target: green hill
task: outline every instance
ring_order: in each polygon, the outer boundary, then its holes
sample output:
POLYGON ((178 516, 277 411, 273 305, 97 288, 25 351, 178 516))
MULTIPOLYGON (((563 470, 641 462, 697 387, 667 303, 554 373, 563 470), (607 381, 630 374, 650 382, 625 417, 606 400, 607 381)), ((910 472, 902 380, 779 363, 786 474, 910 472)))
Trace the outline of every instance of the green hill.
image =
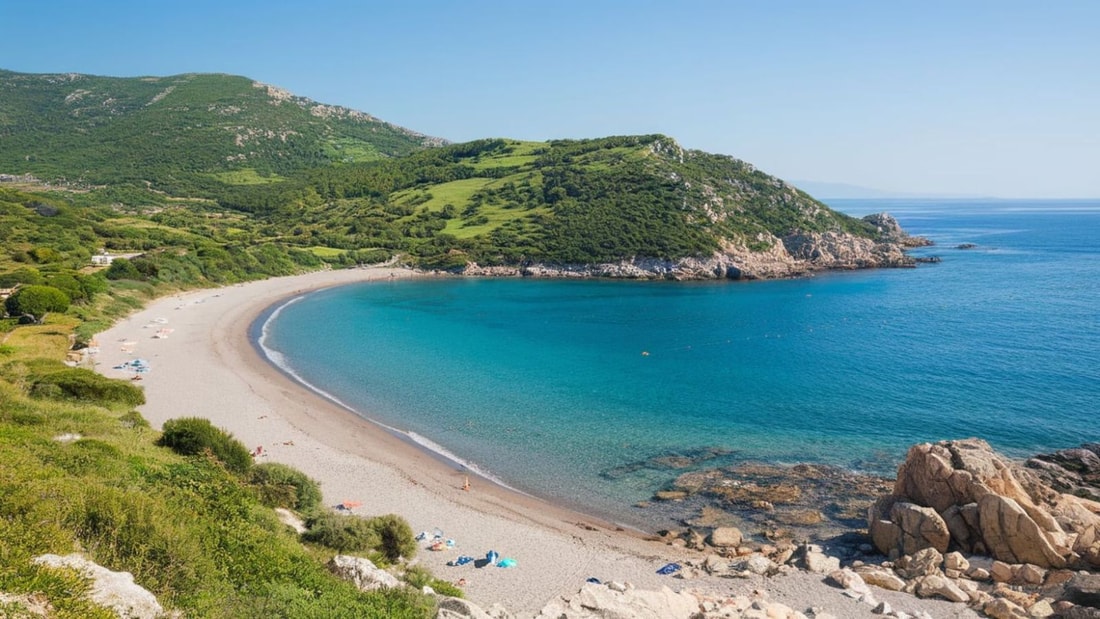
POLYGON ((298 231, 327 245, 347 248, 376 247, 409 252, 433 266, 455 269, 470 261, 483 265, 551 264, 572 265, 646 259, 675 262, 691 258, 710 258, 730 252, 774 252, 785 238, 832 234, 878 241, 883 233, 874 224, 838 213, 801 191, 735 158, 684 149, 667 136, 650 135, 539 143, 497 139, 450 145, 383 162, 314 170, 307 179, 308 190, 317 194, 316 206, 286 210, 308 222, 298 231))
MULTIPOLYGON (((94 216, 116 220, 121 213, 131 217, 122 239, 106 224, 81 239, 85 254, 98 245, 121 250, 149 250, 145 259, 162 272, 179 272, 181 256, 230 254, 238 260, 214 259, 213 275, 182 277, 197 282, 247 279, 311 262, 301 255, 283 261, 290 250, 303 250, 319 260, 340 264, 404 257, 415 266, 479 273, 589 274, 625 277, 778 277, 814 269, 904 265, 912 263, 882 235, 892 228, 838 214, 800 190, 735 158, 682 148, 670 137, 655 135, 538 142, 492 139, 449 145, 349 109, 323 105, 241 77, 205 74, 136 78, 113 78, 71 74, 32 75, 0 71, 0 174, 33 174, 54 186, 86 192, 63 198, 88 207, 112 207, 94 216), (262 246, 274 268, 251 269, 248 255, 262 246), (140 241, 142 232, 160 242, 140 241)), ((15 252, 35 249, 25 242, 15 252)))
POLYGON ((242 77, 217 74, 189 74, 166 77, 117 78, 74 74, 24 74, 0 70, 0 171, 98 184, 147 181, 164 190, 187 191, 208 181, 241 182, 268 182, 304 168, 401 156, 441 142, 350 109, 324 105, 242 77))

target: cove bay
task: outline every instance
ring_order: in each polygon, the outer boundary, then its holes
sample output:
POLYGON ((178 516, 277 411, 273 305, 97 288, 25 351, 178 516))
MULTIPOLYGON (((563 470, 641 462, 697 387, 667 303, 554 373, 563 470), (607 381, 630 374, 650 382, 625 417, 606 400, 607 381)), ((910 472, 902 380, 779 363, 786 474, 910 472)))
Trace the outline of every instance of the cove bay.
POLYGON ((262 326, 264 350, 286 371, 366 417, 403 432, 510 487, 648 529, 660 525, 659 515, 635 508, 683 471, 651 464, 666 457, 704 452, 715 456, 699 466, 745 461, 827 464, 890 477, 912 443, 977 436, 1016 458, 1100 439, 1095 420, 1100 389, 1100 201, 837 200, 829 205, 856 217, 886 209, 910 232, 936 242, 913 253, 943 260, 914 268, 825 273, 802 279, 770 281, 666 282, 449 278, 351 285, 310 294, 282 305, 262 326))

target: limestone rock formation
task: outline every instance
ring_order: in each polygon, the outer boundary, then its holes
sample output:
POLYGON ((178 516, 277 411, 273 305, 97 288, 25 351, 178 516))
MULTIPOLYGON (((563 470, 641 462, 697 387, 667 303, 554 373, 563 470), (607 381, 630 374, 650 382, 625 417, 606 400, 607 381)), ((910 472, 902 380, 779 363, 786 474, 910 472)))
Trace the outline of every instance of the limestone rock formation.
POLYGON ((354 584, 362 591, 369 591, 384 588, 395 588, 401 586, 401 582, 394 576, 388 572, 375 566, 369 559, 344 555, 337 555, 328 564, 328 569, 337 576, 354 584))
POLYGON ((48 553, 32 559, 34 563, 54 568, 68 568, 78 571, 91 580, 90 600, 94 603, 112 610, 124 619, 155 619, 163 614, 163 609, 153 594, 134 582, 132 574, 128 572, 114 572, 86 559, 81 555, 76 553, 63 556, 48 553))
POLYGON ((1046 568, 1100 566, 1100 503, 1062 493, 1045 484, 1030 470, 1006 460, 978 438, 913 446, 899 469, 893 493, 878 500, 868 511, 868 525, 875 545, 882 553, 911 554, 922 548, 935 548, 942 552, 952 544, 967 553, 986 554, 1008 563, 1027 563, 1046 568))

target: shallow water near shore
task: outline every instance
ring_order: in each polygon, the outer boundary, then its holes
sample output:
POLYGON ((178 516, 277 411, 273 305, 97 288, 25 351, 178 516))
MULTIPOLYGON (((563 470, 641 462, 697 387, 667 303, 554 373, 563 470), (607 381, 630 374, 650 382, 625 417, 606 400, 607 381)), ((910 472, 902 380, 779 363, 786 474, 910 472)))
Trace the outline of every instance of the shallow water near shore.
POLYGON ((832 206, 856 216, 888 209, 910 233, 931 237, 938 245, 918 251, 944 261, 911 269, 832 273, 791 281, 698 283, 489 279, 412 280, 353 285, 312 293, 280 308, 264 325, 263 347, 285 369, 352 408, 391 427, 419 436, 513 487, 625 523, 655 530, 681 515, 671 508, 634 508, 691 467, 711 467, 749 460, 822 463, 891 476, 909 444, 978 435, 1009 455, 1018 456, 1099 440, 1100 354, 1100 201, 834 201, 832 206))

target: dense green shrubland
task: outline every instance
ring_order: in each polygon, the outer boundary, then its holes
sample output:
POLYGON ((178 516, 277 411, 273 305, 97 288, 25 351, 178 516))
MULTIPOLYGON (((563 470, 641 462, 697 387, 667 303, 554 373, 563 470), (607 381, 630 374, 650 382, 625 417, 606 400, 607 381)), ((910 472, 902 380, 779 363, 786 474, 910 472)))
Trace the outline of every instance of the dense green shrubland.
POLYGON ((282 507, 306 514, 312 513, 320 507, 322 498, 320 487, 318 483, 301 472, 289 466, 275 462, 268 462, 252 466, 250 473, 250 483, 256 490, 262 502, 270 507, 282 507))
POLYGON ((131 384, 107 378, 89 369, 78 368, 59 367, 36 378, 31 386, 30 393, 36 397, 50 397, 58 399, 67 399, 104 404, 119 404, 125 406, 137 406, 145 403, 144 392, 131 384))
MULTIPOLYGON (((208 448, 187 457, 154 445, 158 435, 127 403, 30 397, 33 372, 49 363, 26 357, 17 349, 0 357, 0 498, 0 592, 44 594, 62 617, 112 617, 81 598, 88 585, 70 574, 31 565, 31 557, 46 553, 66 554, 78 549, 107 568, 132 572, 137 583, 152 591, 165 606, 193 617, 426 617, 432 615, 433 601, 412 590, 363 593, 330 575, 322 564, 332 552, 303 545, 258 499, 257 475, 232 470, 216 454, 231 437, 206 423, 184 423, 208 448), (63 442, 55 437, 67 434, 74 440, 63 442)), ((289 467, 260 465, 264 485, 284 483, 296 488, 302 507, 319 504, 317 485, 289 467)), ((386 557, 386 536, 400 540, 409 526, 399 520, 361 518, 377 543, 363 549, 372 556, 386 557)))
POLYGON ((248 473, 252 465, 252 456, 247 448, 230 434, 212 425, 207 419, 192 417, 170 419, 164 423, 162 433, 156 444, 169 448, 181 455, 190 456, 208 453, 233 473, 240 475, 248 473))

